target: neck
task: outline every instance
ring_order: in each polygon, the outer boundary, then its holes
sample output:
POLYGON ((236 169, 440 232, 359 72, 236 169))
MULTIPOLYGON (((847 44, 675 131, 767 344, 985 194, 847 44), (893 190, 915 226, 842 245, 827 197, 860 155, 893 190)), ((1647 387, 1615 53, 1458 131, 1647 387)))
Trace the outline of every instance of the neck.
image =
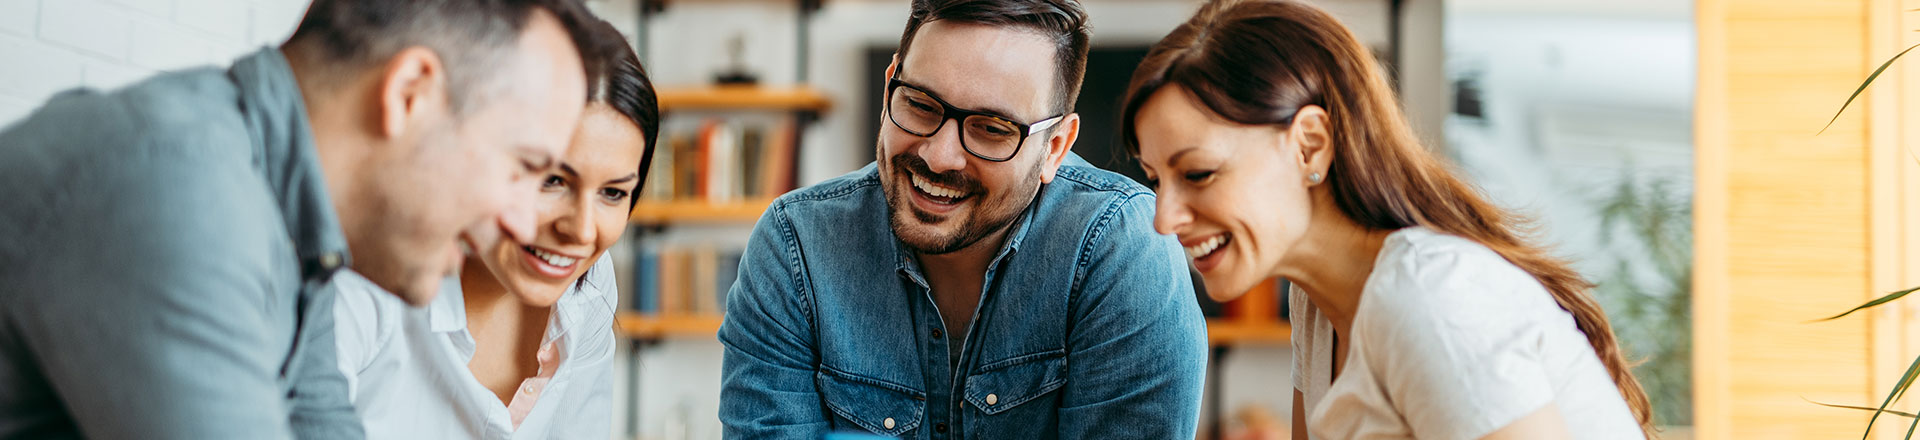
POLYGON ((280 49, 287 62, 304 104, 317 158, 321 165, 330 199, 345 228, 349 230, 349 242, 353 240, 352 233, 359 225, 351 219, 354 213, 370 211, 359 207, 362 199, 358 183, 367 180, 361 176, 361 166, 368 153, 367 146, 375 142, 359 129, 368 116, 353 90, 364 90, 371 85, 363 77, 346 80, 328 78, 330 67, 318 65, 306 51, 310 50, 291 44, 283 44, 280 49))
POLYGON ((1276 274, 1297 285, 1340 334, 1347 335, 1357 311, 1367 279, 1373 270, 1375 261, 1386 239, 1393 231, 1368 229, 1347 218, 1331 203, 1316 203, 1315 215, 1299 243, 1291 247, 1276 270, 1276 274))
POLYGON ((469 328, 481 328, 493 323, 500 322, 502 318, 510 318, 519 312, 536 308, 525 305, 492 275, 480 261, 470 257, 465 262, 460 274, 463 303, 468 319, 469 328))
POLYGON ((947 280, 961 280, 972 279, 975 284, 984 279, 986 270, 992 259, 1004 244, 1008 231, 1012 228, 1010 224, 962 249, 944 254, 931 254, 914 252, 930 283, 939 284, 947 280), (927 268, 940 268, 935 270, 927 268))

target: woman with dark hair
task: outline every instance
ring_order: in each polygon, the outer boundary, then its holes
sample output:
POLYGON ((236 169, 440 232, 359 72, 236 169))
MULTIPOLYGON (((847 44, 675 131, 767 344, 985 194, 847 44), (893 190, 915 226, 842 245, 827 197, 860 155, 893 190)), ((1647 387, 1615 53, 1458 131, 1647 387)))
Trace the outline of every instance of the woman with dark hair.
POLYGON ((1611 439, 1652 437, 1648 399, 1631 373, 1588 281, 1526 237, 1527 221, 1492 204, 1414 138, 1383 73, 1349 29, 1316 7, 1289 0, 1221 0, 1205 4, 1195 16, 1155 45, 1133 76, 1121 120, 1126 148, 1139 159, 1158 195, 1156 229, 1179 237, 1215 299, 1227 300, 1267 277, 1280 276, 1292 282, 1294 438, 1312 438, 1611 439))
POLYGON ((654 92, 632 49, 610 24, 595 23, 597 40, 618 43, 595 51, 601 56, 586 61, 589 98, 569 147, 554 173, 541 181, 539 214, 532 246, 501 239, 496 247, 469 251, 457 280, 447 280, 435 300, 423 309, 413 309, 356 274, 343 270, 336 305, 338 360, 369 438, 565 439, 604 438, 612 429, 612 329, 618 296, 608 249, 622 235, 649 165, 658 130, 659 113, 654 92))

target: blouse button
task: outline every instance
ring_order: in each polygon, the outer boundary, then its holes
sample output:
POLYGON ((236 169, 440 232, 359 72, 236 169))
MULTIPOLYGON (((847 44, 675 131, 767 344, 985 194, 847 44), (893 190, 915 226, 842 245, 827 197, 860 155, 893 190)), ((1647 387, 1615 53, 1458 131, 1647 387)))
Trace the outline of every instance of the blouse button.
POLYGON ((523 393, 530 394, 534 393, 535 388, 533 384, 529 383, 529 384, 524 385, 522 389, 523 393))

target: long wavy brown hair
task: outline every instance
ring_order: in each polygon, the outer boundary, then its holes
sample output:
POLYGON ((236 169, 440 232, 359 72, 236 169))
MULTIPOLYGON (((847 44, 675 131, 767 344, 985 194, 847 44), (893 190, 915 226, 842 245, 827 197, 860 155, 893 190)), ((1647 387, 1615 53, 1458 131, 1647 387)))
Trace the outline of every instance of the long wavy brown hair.
POLYGON ((1290 0, 1217 0, 1206 3, 1195 16, 1157 43, 1134 73, 1124 103, 1121 122, 1124 145, 1130 155, 1140 154, 1135 124, 1136 114, 1156 90, 1171 83, 1185 88, 1216 115, 1241 124, 1288 126, 1297 110, 1312 104, 1326 110, 1335 154, 1326 176, 1335 204, 1345 216, 1363 227, 1376 230, 1394 230, 1417 225, 1469 239, 1489 248, 1534 277, 1572 317, 1606 367, 1648 438, 1653 437, 1650 403, 1623 354, 1604 312, 1590 293, 1593 286, 1566 263, 1530 241, 1531 221, 1494 205, 1452 171, 1446 162, 1423 146, 1412 131, 1383 72, 1370 53, 1346 26, 1316 7, 1290 0))

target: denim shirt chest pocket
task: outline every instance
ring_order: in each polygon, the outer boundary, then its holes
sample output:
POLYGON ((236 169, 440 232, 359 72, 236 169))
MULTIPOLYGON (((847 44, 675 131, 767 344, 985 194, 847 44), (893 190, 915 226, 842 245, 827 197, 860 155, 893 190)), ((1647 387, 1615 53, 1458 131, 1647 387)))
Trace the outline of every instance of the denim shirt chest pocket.
POLYGON ((987 364, 965 379, 964 397, 969 413, 966 420, 968 438, 1013 438, 1042 437, 1058 428, 1057 411, 1061 394, 1056 392, 1066 384, 1067 360, 1064 349, 1019 356, 987 364))
POLYGON ((926 394, 908 387, 823 367, 815 374, 816 385, 826 406, 830 411, 831 424, 834 430, 857 429, 886 436, 908 438, 924 422, 926 394))

